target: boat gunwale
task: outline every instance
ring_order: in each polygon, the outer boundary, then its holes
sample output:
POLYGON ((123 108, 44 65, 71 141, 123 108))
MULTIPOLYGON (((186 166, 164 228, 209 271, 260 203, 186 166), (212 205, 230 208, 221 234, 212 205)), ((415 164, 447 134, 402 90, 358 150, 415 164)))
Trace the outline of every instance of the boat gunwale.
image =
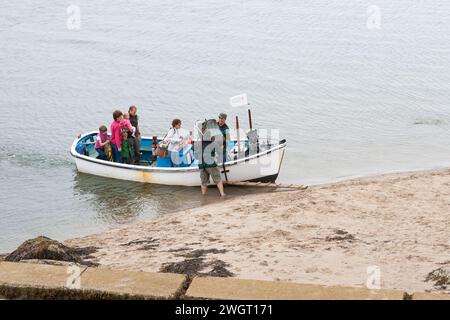
MULTIPOLYGON (((86 161, 96 163, 102 165, 125 169, 132 170, 140 171, 163 172, 169 173, 170 172, 195 172, 200 170, 198 166, 196 167, 149 167, 137 165, 133 165, 120 163, 104 160, 94 158, 84 155, 80 154, 76 151, 76 147, 79 141, 88 136, 97 134, 97 131, 93 131, 86 133, 82 134, 79 138, 75 139, 71 147, 70 152, 72 157, 80 159, 86 161)), ((285 148, 287 144, 285 139, 278 141, 282 142, 273 147, 269 149, 250 156, 235 160, 230 161, 224 163, 225 167, 229 167, 253 160, 265 155, 269 154, 279 149, 285 148)), ((151 138, 144 136, 143 135, 142 139, 151 139, 151 138)), ((220 163, 219 166, 223 166, 220 163)))

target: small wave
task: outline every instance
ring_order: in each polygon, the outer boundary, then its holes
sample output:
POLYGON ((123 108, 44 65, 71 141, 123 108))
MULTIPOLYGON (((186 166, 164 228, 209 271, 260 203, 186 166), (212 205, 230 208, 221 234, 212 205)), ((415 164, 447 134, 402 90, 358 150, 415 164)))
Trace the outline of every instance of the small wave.
POLYGON ((416 125, 430 125, 437 126, 446 125, 448 122, 446 120, 440 119, 435 119, 429 118, 431 119, 419 119, 415 120, 413 124, 416 125))
POLYGON ((23 152, 23 150, 8 150, 6 151, 4 147, 1 147, 0 161, 6 161, 12 164, 22 167, 29 167, 39 169, 51 168, 60 167, 67 167, 73 164, 69 156, 57 155, 48 155, 40 153, 35 153, 23 152))

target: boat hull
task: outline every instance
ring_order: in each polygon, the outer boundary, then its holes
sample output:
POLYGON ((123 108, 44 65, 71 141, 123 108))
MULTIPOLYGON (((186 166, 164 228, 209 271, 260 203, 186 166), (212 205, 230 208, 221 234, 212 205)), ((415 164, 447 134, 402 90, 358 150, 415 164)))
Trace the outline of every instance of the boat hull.
MULTIPOLYGON (((79 139, 74 141, 71 149, 71 153, 75 160, 76 165, 79 172, 110 178, 147 183, 166 185, 189 186, 200 186, 200 175, 198 167, 191 167, 177 168, 173 167, 167 168, 131 165, 117 163, 101 160, 77 153, 75 147, 79 139)), ((253 156, 225 163, 225 169, 222 164, 219 167, 223 182, 257 181, 270 182, 275 181, 279 173, 286 146, 286 142, 282 142, 272 148, 253 156)))

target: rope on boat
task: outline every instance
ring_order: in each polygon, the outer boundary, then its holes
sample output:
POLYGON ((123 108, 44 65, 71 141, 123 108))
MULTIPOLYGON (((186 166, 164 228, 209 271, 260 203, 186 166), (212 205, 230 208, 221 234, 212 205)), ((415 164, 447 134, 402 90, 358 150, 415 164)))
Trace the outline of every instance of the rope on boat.
POLYGON ((256 182, 227 182, 226 185, 233 186, 238 186, 259 187, 280 188, 286 188, 304 190, 308 188, 309 187, 305 185, 293 184, 288 184, 274 183, 268 182, 270 183, 256 182))

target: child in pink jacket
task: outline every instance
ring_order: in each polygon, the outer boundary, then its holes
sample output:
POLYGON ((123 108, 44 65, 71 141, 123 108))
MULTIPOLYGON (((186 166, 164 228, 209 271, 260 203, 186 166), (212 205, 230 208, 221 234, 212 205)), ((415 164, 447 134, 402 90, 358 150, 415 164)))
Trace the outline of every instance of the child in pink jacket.
POLYGON ((135 137, 136 128, 131 125, 129 113, 125 113, 123 114, 123 118, 120 122, 120 126, 122 130, 127 129, 130 133, 131 131, 132 136, 135 137))

